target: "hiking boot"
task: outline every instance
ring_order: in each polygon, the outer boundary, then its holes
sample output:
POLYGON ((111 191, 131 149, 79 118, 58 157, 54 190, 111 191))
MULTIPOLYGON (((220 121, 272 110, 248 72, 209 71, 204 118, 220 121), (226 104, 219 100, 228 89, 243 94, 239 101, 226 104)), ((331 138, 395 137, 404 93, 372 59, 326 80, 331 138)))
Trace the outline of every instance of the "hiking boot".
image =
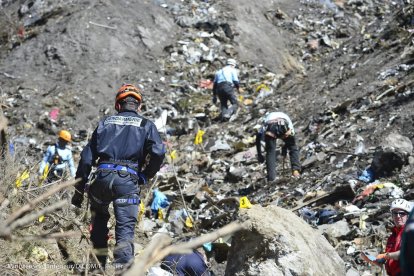
POLYGON ((297 178, 301 177, 300 176, 300 172, 297 170, 293 170, 292 173, 292 177, 297 178))
POLYGON ((229 122, 232 122, 237 119, 239 112, 240 108, 239 107, 233 115, 232 114, 229 120, 229 122))

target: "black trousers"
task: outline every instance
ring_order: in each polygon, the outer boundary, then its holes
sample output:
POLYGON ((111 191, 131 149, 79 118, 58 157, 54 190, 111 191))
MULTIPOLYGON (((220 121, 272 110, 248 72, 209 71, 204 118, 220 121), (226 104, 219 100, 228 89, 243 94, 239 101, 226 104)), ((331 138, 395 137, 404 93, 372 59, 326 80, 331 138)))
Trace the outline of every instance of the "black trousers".
MULTIPOLYGON (((266 165, 267 173, 267 177, 268 181, 272 181, 276 179, 276 170, 278 153, 276 150, 276 138, 271 137, 265 134, 266 165)), ((285 142, 282 148, 282 155, 289 153, 290 161, 292 170, 300 170, 301 168, 299 160, 299 149, 297 145, 296 146, 296 141, 295 136, 290 136, 285 139, 281 139, 285 142)))
POLYGON ((217 94, 219 98, 221 107, 221 117, 223 120, 228 119, 237 111, 238 107, 238 102, 234 92, 234 86, 227 82, 223 82, 218 84, 217 85, 217 94), (227 102, 231 102, 231 106, 229 107, 227 102))
POLYGON ((115 231, 116 246, 114 252, 114 265, 120 268, 124 265, 129 264, 133 261, 134 253, 134 232, 138 214, 139 196, 140 189, 136 180, 132 179, 130 175, 119 172, 98 172, 95 182, 90 186, 89 195, 91 204, 92 222, 91 238, 94 248, 98 250, 97 256, 102 266, 105 267, 107 256, 107 243, 109 230, 107 226, 110 216, 108 208, 110 203, 113 203, 116 222, 115 231))

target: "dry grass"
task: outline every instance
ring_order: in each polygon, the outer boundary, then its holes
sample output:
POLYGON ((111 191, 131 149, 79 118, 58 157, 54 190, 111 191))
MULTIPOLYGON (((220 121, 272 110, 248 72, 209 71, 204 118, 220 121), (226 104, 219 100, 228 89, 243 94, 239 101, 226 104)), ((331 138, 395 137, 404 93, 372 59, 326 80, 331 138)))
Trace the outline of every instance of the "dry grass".
MULTIPOLYGON (((3 275, 54 275, 71 274, 71 270, 67 266, 66 261, 58 247, 56 240, 53 239, 47 240, 35 238, 31 239, 31 237, 53 233, 79 230, 71 222, 77 215, 70 209, 69 204, 62 209, 49 214, 42 220, 37 219, 24 226, 12 231, 12 241, 8 240, 0 239, 0 268, 3 275)), ((26 165, 28 156, 24 153, 15 153, 14 156, 7 154, 0 164, 0 206, 3 202, 2 208, 0 208, 0 219, 5 220, 11 213, 40 195, 55 185, 27 192, 27 188, 35 188, 38 186, 37 175, 38 164, 32 165, 26 165), (29 178, 23 181, 21 187, 16 187, 16 180, 24 170, 28 170, 30 174, 29 178)), ((68 250, 75 261, 83 264, 86 254, 86 248, 89 247, 85 241, 79 246, 79 236, 72 238, 65 238, 68 250)), ((39 210, 69 196, 70 190, 53 195, 36 206, 32 211, 39 210)))

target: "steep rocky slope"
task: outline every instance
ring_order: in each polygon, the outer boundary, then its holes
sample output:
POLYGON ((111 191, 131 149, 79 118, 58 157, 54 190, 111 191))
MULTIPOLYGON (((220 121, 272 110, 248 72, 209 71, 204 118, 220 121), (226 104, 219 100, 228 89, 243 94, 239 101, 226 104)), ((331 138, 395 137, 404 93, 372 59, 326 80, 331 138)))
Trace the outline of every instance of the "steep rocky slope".
MULTIPOLYGON (((73 150, 77 157, 96 123, 102 116, 112 113, 114 92, 122 82, 130 82, 141 85, 145 90, 144 114, 154 120, 159 120, 165 139, 178 156, 174 161, 179 177, 187 188, 207 183, 217 195, 228 197, 246 194, 257 204, 276 204, 290 208, 307 192, 322 190, 328 191, 357 179, 357 174, 371 163, 373 153, 387 135, 393 132, 403 135, 413 141, 413 6, 401 2, 357 0, 338 1, 129 1, 0 1, 0 83, 2 108, 9 122, 8 135, 14 146, 19 166, 31 168, 34 172, 46 144, 54 141, 56 132, 63 127, 74 133, 73 150), (295 122, 304 165, 303 176, 297 181, 284 176, 277 187, 264 186, 264 166, 256 164, 252 138, 263 114, 278 109, 287 112, 295 122), (211 104, 211 91, 200 86, 200 82, 210 78, 229 56, 238 59, 243 90, 239 117, 234 122, 220 123, 215 120, 219 109, 211 104), (194 136, 199 128, 205 131, 203 147, 194 145, 194 136), (362 154, 355 149, 362 143, 364 147, 362 154), (57 118, 50 117, 53 110, 58 110, 57 118)), ((402 172, 384 180, 397 182, 407 194, 413 187, 412 162, 404 165, 402 172)), ((162 189, 168 193, 176 189, 173 166, 169 157, 160 175, 162 189)), ((349 239, 337 249, 351 267, 356 255, 346 255, 349 239)), ((3 178, 5 196, 11 192, 14 180, 3 178)), ((363 188, 365 183, 357 182, 354 189, 363 188)), ((220 226, 229 220, 224 220, 207 228, 220 226)), ((190 202, 195 193, 186 190, 190 202)), ((194 213, 201 213, 196 203, 194 213)))

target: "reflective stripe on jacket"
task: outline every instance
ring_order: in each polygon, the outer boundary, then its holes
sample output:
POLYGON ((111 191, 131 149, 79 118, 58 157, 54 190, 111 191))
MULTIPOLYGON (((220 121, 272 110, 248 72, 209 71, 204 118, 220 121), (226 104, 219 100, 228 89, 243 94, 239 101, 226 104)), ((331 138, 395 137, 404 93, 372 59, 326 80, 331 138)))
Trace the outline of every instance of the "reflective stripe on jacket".
POLYGON ((154 123, 133 111, 122 111, 116 115, 110 116, 100 121, 97 127, 93 133, 91 139, 81 154, 81 159, 76 174, 76 178, 82 178, 82 180, 76 187, 79 191, 83 190, 93 165, 95 165, 98 158, 100 162, 113 160, 125 162, 137 166, 140 172, 142 166, 145 162, 145 158, 149 155, 150 159, 143 172, 147 178, 152 178, 160 168, 166 152, 165 146, 162 141, 154 123))

